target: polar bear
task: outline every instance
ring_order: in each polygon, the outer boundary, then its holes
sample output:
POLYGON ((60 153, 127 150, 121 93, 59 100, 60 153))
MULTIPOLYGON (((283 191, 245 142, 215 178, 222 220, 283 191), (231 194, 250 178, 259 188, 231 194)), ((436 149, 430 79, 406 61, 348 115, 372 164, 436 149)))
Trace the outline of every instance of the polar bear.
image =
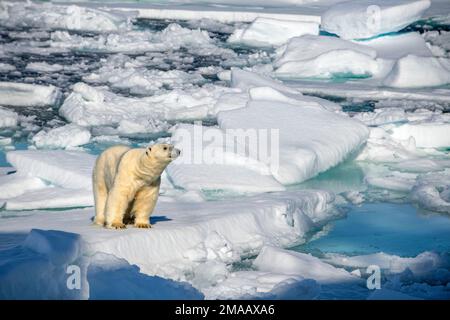
POLYGON ((156 144, 150 147, 133 149, 125 146, 114 146, 107 149, 97 158, 93 172, 93 186, 95 205, 95 216, 94 223, 114 229, 125 228, 127 223, 133 223, 136 228, 150 228, 149 218, 157 202, 162 173, 169 163, 179 156, 180 150, 169 144, 156 144))

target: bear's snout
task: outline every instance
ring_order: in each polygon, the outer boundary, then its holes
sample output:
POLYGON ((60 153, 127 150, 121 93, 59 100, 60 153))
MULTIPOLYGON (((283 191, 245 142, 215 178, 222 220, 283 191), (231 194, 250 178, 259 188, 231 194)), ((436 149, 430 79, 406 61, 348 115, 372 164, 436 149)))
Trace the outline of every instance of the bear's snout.
POLYGON ((177 149, 178 148, 173 148, 171 152, 171 158, 174 159, 178 157, 181 153, 181 150, 177 149))

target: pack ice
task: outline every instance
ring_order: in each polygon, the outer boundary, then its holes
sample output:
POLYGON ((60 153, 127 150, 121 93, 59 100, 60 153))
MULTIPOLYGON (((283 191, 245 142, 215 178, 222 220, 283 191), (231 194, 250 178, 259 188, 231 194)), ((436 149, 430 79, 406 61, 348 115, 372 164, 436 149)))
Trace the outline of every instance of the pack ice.
POLYGON ((33 84, 6 82, 0 82, 0 100, 2 104, 6 106, 20 106, 24 107, 33 106, 52 106, 56 104, 61 96, 61 93, 59 89, 53 86, 49 86, 33 84))

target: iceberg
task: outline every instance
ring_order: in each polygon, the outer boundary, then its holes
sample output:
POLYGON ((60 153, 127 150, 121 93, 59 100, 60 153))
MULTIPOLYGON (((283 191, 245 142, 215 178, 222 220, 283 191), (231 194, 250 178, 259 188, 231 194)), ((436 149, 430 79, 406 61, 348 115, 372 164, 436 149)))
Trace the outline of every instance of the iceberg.
POLYGON ((364 39, 374 37, 378 35, 399 31, 414 22, 420 19, 424 13, 431 6, 431 1, 427 0, 417 0, 413 1, 403 0, 379 0, 375 1, 364 0, 360 1, 350 1, 342 3, 337 3, 321 15, 321 28, 326 31, 335 34, 344 39, 364 39))
POLYGON ((263 47, 278 46, 283 44, 291 38, 307 34, 314 35, 319 35, 319 24, 315 22, 292 21, 258 17, 251 24, 242 29, 236 29, 228 39, 227 42, 234 44, 240 44, 257 47, 263 47))

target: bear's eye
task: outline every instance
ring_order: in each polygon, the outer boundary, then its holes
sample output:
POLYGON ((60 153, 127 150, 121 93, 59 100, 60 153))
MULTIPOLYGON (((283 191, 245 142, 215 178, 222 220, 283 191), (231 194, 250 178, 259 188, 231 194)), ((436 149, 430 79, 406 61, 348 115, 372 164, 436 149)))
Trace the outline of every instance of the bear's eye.
POLYGON ((167 150, 167 147, 162 148, 165 150, 167 150))

